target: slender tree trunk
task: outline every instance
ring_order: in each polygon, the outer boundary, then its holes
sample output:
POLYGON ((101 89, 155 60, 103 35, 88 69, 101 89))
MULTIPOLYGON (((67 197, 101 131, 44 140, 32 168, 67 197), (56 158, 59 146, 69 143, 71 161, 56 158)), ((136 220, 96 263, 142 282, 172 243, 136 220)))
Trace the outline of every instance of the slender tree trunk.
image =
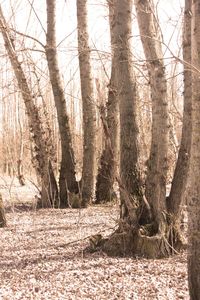
POLYGON ((200 218, 200 179, 199 181, 200 173, 200 126, 200 88, 199 90, 200 82, 200 30, 199 32, 200 24, 200 10, 199 1, 192 0, 191 3, 192 22, 191 25, 191 45, 192 53, 191 55, 192 65, 195 69, 192 74, 192 140, 191 149, 190 172, 190 190, 188 194, 188 227, 189 238, 188 243, 189 247, 188 252, 188 265, 189 287, 190 294, 191 300, 198 300, 200 296, 200 218))
POLYGON ((35 158, 37 163, 36 170, 40 178, 41 182, 41 201, 40 205, 44 207, 49 207, 57 202, 58 198, 58 193, 57 186, 54 175, 49 168, 50 168, 51 164, 49 157, 48 143, 45 138, 45 132, 43 128, 41 119, 37 108, 34 103, 32 95, 30 90, 23 70, 21 64, 18 59, 13 42, 13 41, 9 32, 9 29, 4 17, 2 10, 0 5, 0 28, 4 41, 7 52, 15 75, 18 83, 19 88, 22 94, 28 118, 29 126, 35 145, 35 158))
POLYGON ((19 182, 21 186, 24 186, 26 183, 23 170, 23 162, 24 148, 23 131, 22 122, 21 124, 19 109, 19 103, 18 96, 15 100, 17 103, 17 111, 18 117, 17 115, 19 130, 19 148, 18 152, 17 169, 17 175, 19 182))
POLYGON ((148 166, 146 184, 146 196, 152 210, 152 216, 158 231, 163 229, 161 225, 165 223, 164 213, 166 212, 166 186, 167 168, 168 170, 167 161, 169 130, 168 114, 167 85, 163 57, 161 40, 158 22, 155 17, 154 4, 152 0, 145 0, 141 1, 135 0, 138 21, 140 33, 147 64, 149 75, 151 91, 152 107, 152 137, 150 155, 148 162, 148 166))
POLYGON ((62 151, 61 165, 59 182, 60 192, 60 203, 61 207, 66 207, 68 203, 67 198, 68 194, 68 190, 72 193, 78 193, 78 183, 76 182, 75 171, 75 164, 74 153, 72 145, 72 140, 69 119, 67 112, 65 95, 61 77, 59 70, 57 54, 56 39, 56 31, 55 27, 56 23, 56 0, 46 0, 47 8, 47 24, 46 47, 46 54, 48 65, 50 77, 57 113, 59 128, 60 135, 61 139, 61 153, 62 151))
POLYGON ((192 99, 191 70, 191 24, 191 0, 187 0, 185 3, 184 21, 183 40, 183 60, 187 63, 184 66, 184 102, 183 121, 181 142, 177 161, 173 178, 172 183, 170 194, 167 203, 169 212, 174 215, 175 218, 179 216, 180 212, 181 205, 184 201, 187 182, 189 166, 189 162, 191 142, 191 138, 192 124, 191 119, 192 103, 192 99))
MULTIPOLYGON (((8 159, 7 142, 7 138, 6 140, 7 132, 7 122, 6 118, 7 108, 7 104, 5 100, 4 96, 3 94, 2 101, 2 153, 4 153, 3 160, 3 174, 6 175, 7 175, 8 171, 8 159)), ((3 82, 2 85, 3 87, 3 82)))
POLYGON ((0 196, 0 228, 7 226, 6 225, 6 220, 5 213, 3 205, 3 201, 1 193, 0 196))
POLYGON ((113 7, 110 1, 108 1, 109 9, 110 33, 111 38, 112 58, 111 76, 110 81, 108 88, 109 88, 108 95, 108 99, 106 107, 106 116, 105 116, 108 127, 110 137, 111 147, 113 151, 113 156, 110 152, 110 147, 108 139, 105 136, 105 146, 102 153, 100 160, 100 165, 98 169, 98 172, 96 186, 96 203, 107 202, 112 201, 114 193, 113 186, 115 179, 116 175, 117 161, 118 145, 119 123, 119 115, 118 100, 116 88, 116 78, 115 69, 117 56, 115 52, 116 52, 116 48, 114 44, 114 37, 111 28, 113 21, 113 7))
POLYGON ((93 91, 93 87, 91 70, 90 61, 90 54, 88 33, 87 24, 87 0, 77 0, 77 12, 78 34, 78 43, 79 63, 80 73, 81 87, 83 114, 83 131, 84 135, 83 148, 83 159, 82 182, 82 205, 83 207, 90 203, 94 196, 95 165, 95 141, 96 115, 94 98, 93 91))

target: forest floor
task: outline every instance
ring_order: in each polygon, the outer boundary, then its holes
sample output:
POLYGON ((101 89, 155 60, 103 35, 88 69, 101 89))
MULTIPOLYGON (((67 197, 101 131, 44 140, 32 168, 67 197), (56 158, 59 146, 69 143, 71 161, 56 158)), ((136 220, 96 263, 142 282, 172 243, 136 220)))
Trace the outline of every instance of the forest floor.
POLYGON ((0 246, 0 300, 7 300, 30 299, 59 300, 63 299, 72 300, 86 299, 91 300, 111 300, 118 299, 122 300, 131 299, 135 300, 162 299, 189 299, 187 281, 187 268, 185 252, 167 259, 156 260, 140 258, 112 258, 101 252, 90 253, 84 249, 89 246, 89 236, 100 233, 104 236, 109 235, 116 227, 118 215, 118 205, 108 206, 95 206, 84 209, 65 209, 61 210, 51 209, 35 210, 28 206, 36 191, 33 186, 20 187, 16 182, 12 182, 12 186, 1 182, 0 190, 4 196, 5 204, 8 208, 6 214, 8 226, 0 230, 1 241, 0 246), (10 189, 8 194, 9 185, 10 189))

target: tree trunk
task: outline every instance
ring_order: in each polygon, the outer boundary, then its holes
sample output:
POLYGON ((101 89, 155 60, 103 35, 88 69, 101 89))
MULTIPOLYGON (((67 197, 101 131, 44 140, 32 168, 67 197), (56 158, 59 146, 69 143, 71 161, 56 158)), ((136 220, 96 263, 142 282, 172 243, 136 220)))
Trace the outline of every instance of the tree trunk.
POLYGON ((114 10, 114 16, 111 28, 113 35, 113 45, 115 49, 116 61, 115 67, 116 77, 117 94, 119 101, 120 123, 120 178, 118 178, 118 182, 120 190, 120 222, 119 227, 104 245, 104 249, 108 254, 117 255, 123 255, 132 253, 135 242, 134 232, 136 232, 136 228, 135 226, 139 221, 139 216, 141 212, 140 207, 142 203, 142 194, 138 156, 139 158, 138 135, 139 132, 136 118, 137 114, 136 109, 137 91, 135 74, 132 69, 131 54, 131 45, 130 41, 131 33, 131 19, 132 5, 131 0, 114 0, 111 4, 114 10))
POLYGON ((121 189, 120 193, 121 203, 121 218, 124 219, 129 218, 132 224, 135 220, 135 215, 131 216, 125 197, 123 189, 127 191, 133 200, 131 204, 133 205, 134 201, 138 202, 140 198, 140 180, 138 158, 139 158, 138 135, 139 132, 136 118, 137 112, 137 91, 135 75, 131 66, 131 46, 130 42, 131 32, 131 13, 132 5, 130 0, 121 1, 117 0, 115 2, 115 16, 112 28, 114 32, 114 45, 116 53, 116 61, 119 61, 115 66, 116 70, 117 84, 117 91, 119 99, 120 123, 120 171, 121 189))
POLYGON ((162 230, 162 226, 165 222, 164 215, 166 211, 166 188, 167 166, 168 141, 169 137, 168 107, 167 98, 167 85, 165 73, 165 67, 163 61, 163 57, 161 40, 158 22, 155 17, 154 5, 152 0, 147 0, 141 1, 135 0, 138 22, 141 38, 146 59, 150 82, 152 105, 152 137, 150 155, 148 162, 148 166, 146 184, 146 197, 151 206, 153 219, 158 230, 162 230))
POLYGON ((82 182, 82 207, 87 206, 92 200, 94 196, 95 162, 95 139, 96 117, 95 104, 94 100, 92 78, 90 62, 90 53, 88 37, 87 20, 87 0, 77 0, 77 12, 78 34, 78 43, 79 63, 80 73, 81 87, 83 114, 83 131, 84 135, 83 148, 83 159, 82 182))
POLYGON ((60 206, 64 207, 68 206, 68 190, 72 193, 79 193, 78 184, 76 180, 75 173, 75 164, 74 153, 72 145, 72 140, 69 119, 67 112, 65 95, 61 77, 59 70, 57 54, 56 39, 56 31, 55 27, 56 23, 56 0, 46 0, 47 8, 47 25, 46 46, 45 48, 51 82, 57 114, 58 119, 59 129, 61 140, 61 150, 62 154, 61 161, 61 165, 59 182, 60 194, 60 206))
POLYGON ((19 111, 19 101, 17 106, 18 112, 18 116, 19 134, 19 148, 18 152, 19 152, 18 156, 17 165, 17 175, 19 182, 21 186, 24 186, 26 183, 23 170, 23 157, 24 147, 23 134, 23 130, 20 118, 19 111))
POLYGON ((3 201, 1 193, 0 196, 0 228, 7 226, 6 225, 6 220, 5 213, 3 205, 3 201))
POLYGON ((23 174, 23 170, 22 159, 18 159, 17 162, 17 177, 21 186, 25 186, 26 182, 25 184, 25 178, 23 174))
POLYGON ((188 234, 189 232, 188 243, 189 247, 188 252, 188 264, 189 286, 190 296, 192 300, 198 300, 200 295, 200 223, 199 219, 200 213, 200 179, 199 181, 200 173, 200 126, 200 88, 199 90, 200 82, 200 30, 199 32, 200 24, 200 12, 199 1, 191 0, 191 6, 192 10, 191 12, 192 16, 191 31, 191 46, 192 52, 191 57, 192 61, 192 65, 195 69, 192 74, 192 140, 191 149, 190 172, 190 190, 188 194, 188 234))
POLYGON ((162 58, 161 44, 157 31, 151 31, 156 25, 149 1, 136 2, 139 19, 139 24, 143 41, 144 48, 148 63, 150 80, 152 90, 153 112, 153 136, 151 154, 151 167, 149 171, 154 178, 148 182, 148 201, 144 195, 141 183, 139 166, 137 114, 136 106, 137 92, 135 77, 131 68, 131 53, 130 49, 131 25, 131 0, 114 0, 115 17, 112 29, 115 36, 115 46, 118 56, 116 68, 117 84, 117 92, 119 97, 120 117, 120 177, 118 181, 120 190, 121 209, 119 227, 117 231, 113 233, 109 239, 104 241, 103 248, 108 254, 115 255, 138 255, 152 258, 156 258, 168 256, 181 246, 181 238, 174 228, 167 222, 165 186, 167 169, 166 165, 168 138, 168 123, 166 91, 167 91, 164 67, 162 58), (156 196, 153 195, 153 186, 156 196), (156 166, 152 165, 153 160, 156 166), (138 5, 142 3, 142 7, 138 5))
POLYGON ((113 188, 114 180, 115 182, 117 163, 118 142, 119 126, 119 118, 118 99, 116 89, 116 77, 115 72, 116 60, 117 56, 115 52, 114 37, 111 28, 113 21, 113 9, 112 5, 110 1, 108 1, 109 7, 109 12, 110 32, 111 38, 112 60, 111 75, 110 82, 108 88, 109 88, 108 95, 108 99, 106 107, 106 116, 100 116, 106 118, 106 122, 108 126, 109 133, 112 151, 113 151, 113 156, 110 152, 110 145, 107 137, 105 137, 105 144, 100 160, 100 165, 98 169, 98 172, 96 186, 96 203, 108 202, 113 200, 115 194, 113 188))
POLYGON ((20 91, 21 91, 25 106, 29 124, 30 131, 35 144, 35 149, 36 170, 39 177, 41 181, 41 203, 38 205, 45 207, 49 207, 57 203, 58 199, 58 193, 57 186, 54 175, 49 168, 51 164, 50 162, 49 155, 50 149, 48 149, 48 143, 45 137, 45 132, 43 128, 41 119, 37 108, 34 103, 32 95, 30 90, 23 70, 21 64, 18 59, 13 42, 12 38, 10 34, 9 29, 2 12, 1 5, 0 8, 0 26, 4 41, 7 52, 15 75, 17 80, 20 91))
POLYGON ((192 123, 191 121, 192 101, 191 68, 190 63, 191 65, 191 0, 187 0, 185 4, 184 20, 183 41, 183 59, 186 64, 184 64, 184 106, 183 117, 182 134, 180 147, 177 161, 173 178, 172 183, 170 194, 167 203, 169 212, 176 218, 180 215, 181 204, 182 205, 184 201, 187 182, 189 167, 189 162, 191 142, 192 123))

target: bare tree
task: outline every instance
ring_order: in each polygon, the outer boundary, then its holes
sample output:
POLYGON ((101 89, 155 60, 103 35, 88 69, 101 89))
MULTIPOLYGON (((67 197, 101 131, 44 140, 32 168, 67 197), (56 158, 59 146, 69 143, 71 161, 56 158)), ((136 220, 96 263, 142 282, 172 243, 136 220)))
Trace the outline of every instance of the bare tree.
MULTIPOLYGON (((8 123, 8 111, 10 111, 8 108, 9 103, 8 99, 5 99, 9 96, 7 95, 3 95, 2 100, 2 129, 3 127, 2 135, 2 149, 4 154, 3 159, 3 172, 5 175, 9 174, 7 175, 11 176, 12 170, 12 164, 10 155, 11 153, 8 140, 7 139, 8 136, 10 136, 10 134, 8 131, 9 126, 8 123)), ((3 90, 3 87, 2 88, 3 90)))
POLYGON ((154 102, 153 106, 153 135, 151 151, 155 156, 150 159, 155 160, 155 165, 148 171, 152 173, 153 179, 150 183, 148 200, 144 195, 139 162, 137 112, 137 92, 136 79, 131 66, 131 47, 130 43, 131 31, 131 16, 132 0, 113 0, 114 11, 114 20, 112 28, 115 39, 115 45, 118 57, 116 65, 117 93, 119 98, 120 124, 120 178, 117 178, 120 190, 120 199, 121 205, 119 226, 117 230, 112 234, 108 240, 102 241, 104 249, 107 253, 114 255, 134 254, 153 258, 158 257, 168 256, 182 246, 182 240, 180 234, 173 225, 169 221, 166 202, 166 166, 168 139, 168 135, 167 89, 161 46, 153 12, 153 3, 149 1, 136 2, 138 18, 142 38, 144 38, 143 43, 148 65, 151 88, 152 101, 154 102), (156 124, 162 128, 162 133, 159 128, 154 128, 156 124), (154 189, 155 196, 153 196, 153 183, 154 189), (161 152, 159 154, 158 147, 161 152))
POLYGON ((120 125, 120 177, 122 186, 121 189, 121 219, 129 219, 134 222, 135 215, 131 215, 125 199, 126 198, 122 189, 126 189, 133 199, 132 207, 135 200, 136 201, 141 200, 140 187, 140 174, 138 157, 139 159, 138 135, 139 131, 137 123, 137 90, 135 74, 131 66, 131 46, 130 42, 132 21, 131 14, 132 5, 130 0, 123 1, 117 0, 113 1, 115 10, 114 21, 112 24, 112 28, 114 36, 114 45, 116 53, 116 63, 117 91, 119 99, 120 125))
POLYGON ((142 195, 140 174, 139 165, 138 129, 137 120, 137 90, 135 74, 132 68, 131 55, 131 45, 130 41, 132 22, 131 16, 132 8, 132 0, 119 1, 121 0, 115 0, 110 2, 114 10, 114 16, 111 28, 113 36, 113 44, 116 57, 115 64, 117 94, 119 101, 120 123, 120 178, 117 180, 120 188, 120 225, 118 229, 104 245, 104 250, 109 253, 114 254, 121 255, 132 252, 133 244, 133 234, 131 227, 138 223, 138 219, 141 203, 142 205, 142 195))
POLYGON ((23 132, 23 128, 22 123, 20 118, 19 105, 19 100, 17 96, 15 99, 17 104, 16 108, 18 117, 17 120, 18 118, 19 136, 19 144, 18 148, 19 148, 18 152, 17 167, 17 175, 19 182, 21 186, 24 186, 26 181, 25 182, 24 172, 23 163, 24 147, 23 132))
POLYGON ((78 42, 79 64, 80 72, 81 90, 82 100, 83 122, 83 132, 84 136, 83 147, 83 158, 82 181, 82 205, 83 207, 90 203, 93 198, 94 194, 95 167, 95 138, 96 118, 95 103, 94 99, 92 78, 90 60, 90 56, 89 41, 87 25, 87 0, 77 0, 77 12, 78 34, 78 42))
POLYGON ((69 121, 69 117, 67 113, 67 107, 63 85, 59 69, 58 63, 56 39, 56 0, 46 0, 47 10, 47 25, 46 46, 45 48, 49 71, 50 77, 57 113, 59 128, 60 135, 61 139, 61 165, 59 182, 60 194, 60 204, 63 208, 68 205, 67 196, 68 198, 68 190, 72 193, 78 193, 78 184, 76 180, 75 173, 75 166, 74 149, 73 151, 71 132, 69 121))
POLYGON ((55 204, 58 200, 58 191, 56 182, 52 168, 50 157, 50 145, 48 145, 48 141, 46 139, 45 134, 39 112, 35 104, 34 103, 33 96, 29 87, 21 64, 18 58, 15 48, 13 38, 11 34, 8 26, 4 17, 3 12, 0 5, 0 28, 8 55, 22 95, 26 109, 26 111, 28 118, 29 126, 35 145, 35 159, 37 163, 36 168, 37 173, 41 181, 41 201, 40 205, 44 207, 49 207, 55 204))
POLYGON ((110 81, 108 87, 108 99, 105 110, 102 106, 101 109, 100 107, 103 120, 106 118, 106 122, 108 127, 110 138, 111 146, 109 143, 109 139, 105 136, 105 144, 100 160, 100 165, 98 169, 97 179, 96 186, 96 203, 107 202, 113 200, 114 191, 113 190, 113 186, 116 175, 117 162, 118 146, 119 122, 119 115, 118 100, 116 86, 116 75, 115 68, 117 63, 116 46, 114 43, 114 37, 112 29, 113 24, 114 20, 113 15, 113 8, 112 1, 108 1, 109 9, 109 19, 110 29, 111 43, 112 57, 111 76, 110 81), (113 154, 110 153, 110 145, 112 149, 113 154))
MULTIPOLYGON (((199 219, 200 213, 200 183, 199 179, 200 173, 200 126, 199 122, 200 118, 200 88, 199 90, 200 82, 200 55, 199 51, 200 47, 200 32, 198 29, 200 26, 199 1, 191 0, 191 11, 187 11, 187 13, 192 14, 191 20, 191 46, 192 52, 191 56, 192 66, 196 70, 193 70, 192 79, 192 140, 191 149, 190 172, 190 190, 188 194, 188 229, 189 237, 188 266, 189 284, 190 298, 193 300, 198 300, 200 293, 200 223, 199 219)), ((189 1, 186 1, 186 8, 190 6, 189 1)))
POLYGON ((184 202, 188 176, 191 139, 192 124, 191 120, 192 106, 192 98, 191 69, 191 0, 187 0, 185 3, 184 21, 183 40, 183 61, 185 62, 184 67, 184 106, 183 117, 182 134, 180 147, 177 161, 173 178, 172 183, 170 194, 167 202, 169 211, 172 214, 176 217, 180 214, 181 204, 185 203, 184 202))
POLYGON ((136 9, 137 13, 137 17, 141 38, 146 59, 150 82, 152 105, 152 137, 150 155, 148 162, 148 166, 146 184, 146 196, 152 210, 152 216, 158 231, 165 230, 165 219, 164 212, 166 212, 166 192, 167 162, 168 145, 169 135, 168 107, 167 90, 167 84, 163 59, 161 38, 158 21, 155 16, 155 12, 153 0, 147 0, 141 1, 135 0, 136 9))

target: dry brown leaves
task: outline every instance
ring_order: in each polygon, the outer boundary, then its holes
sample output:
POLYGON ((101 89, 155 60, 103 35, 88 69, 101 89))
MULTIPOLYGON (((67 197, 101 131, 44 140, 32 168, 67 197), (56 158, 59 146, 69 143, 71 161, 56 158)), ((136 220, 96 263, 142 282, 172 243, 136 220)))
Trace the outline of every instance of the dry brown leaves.
POLYGON ((64 210, 14 211, 7 214, 8 227, 0 230, 1 237, 0 250, 0 299, 5 300, 32 299, 56 300, 67 299, 86 299, 107 300, 122 299, 144 300, 153 299, 189 299, 187 283, 186 260, 186 254, 181 254, 168 259, 154 260, 131 258, 111 258, 100 252, 92 253, 84 252, 85 247, 89 245, 87 237, 100 232, 105 236, 114 230, 118 213, 118 207, 103 207, 91 207, 87 209, 79 210, 68 209, 64 210))

